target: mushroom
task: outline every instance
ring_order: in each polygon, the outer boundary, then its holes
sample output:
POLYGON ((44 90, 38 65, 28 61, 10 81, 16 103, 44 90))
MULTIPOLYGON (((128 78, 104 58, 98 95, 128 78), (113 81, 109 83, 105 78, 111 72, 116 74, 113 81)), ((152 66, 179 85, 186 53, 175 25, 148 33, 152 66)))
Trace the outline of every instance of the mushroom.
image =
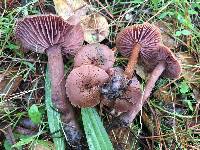
POLYGON ((93 65, 82 65, 82 66, 75 68, 71 71, 67 78, 66 83, 66 92, 72 105, 79 107, 92 107, 98 104, 99 104, 101 97, 100 91, 100 87, 103 83, 107 81, 109 77, 107 73, 102 69, 93 65))
POLYGON ((124 72, 124 73, 117 77, 113 76, 110 80, 111 82, 107 83, 103 88, 101 91, 104 96, 108 99, 112 99, 115 100, 119 97, 119 93, 127 92, 126 91, 127 89, 123 87, 127 87, 127 85, 133 77, 134 67, 137 62, 138 56, 146 58, 156 47, 161 41, 161 36, 160 32, 158 28, 148 23, 143 23, 145 24, 139 24, 131 26, 128 27, 122 30, 117 36, 116 42, 116 46, 117 48, 124 57, 129 57, 128 65, 127 66, 124 72), (117 86, 120 87, 114 91, 112 90, 113 84, 117 84, 115 83, 122 84, 117 86))
POLYGON ((97 43, 93 44, 89 44, 82 47, 76 55, 74 59, 74 67, 78 67, 82 65, 91 64, 97 66, 106 71, 108 71, 108 69, 112 68, 113 65, 115 60, 114 54, 112 50, 110 49, 105 45, 97 43))
POLYGON ((145 87, 144 92, 142 97, 138 102, 136 106, 131 109, 131 111, 127 112, 122 114, 119 118, 120 121, 122 126, 126 126, 131 123, 138 113, 142 108, 143 105, 150 95, 152 90, 155 85, 156 82, 160 76, 162 76, 173 79, 173 78, 177 78, 179 77, 181 72, 181 68, 180 64, 173 54, 169 48, 161 44, 157 46, 157 48, 148 55, 148 57, 142 57, 141 60, 142 65, 144 65, 148 71, 152 71, 151 75, 145 87))
POLYGON ((141 64, 145 66, 145 68, 148 72, 152 72, 150 77, 145 87, 143 98, 143 101, 147 101, 145 100, 149 97, 152 90, 155 85, 156 82, 161 75, 167 78, 174 79, 179 77, 181 72, 181 66, 179 62, 174 55, 171 50, 167 47, 161 44, 160 44, 157 49, 152 52, 149 56, 145 58, 141 58, 141 64))
POLYGON ((118 112, 125 112, 130 111, 130 110, 137 101, 141 99, 142 94, 139 81, 138 81, 136 77, 134 77, 130 80, 129 81, 124 79, 123 76, 123 69, 122 69, 118 67, 115 67, 109 70, 109 75, 111 79, 108 83, 104 83, 101 89, 101 92, 104 96, 103 100, 101 102, 102 105, 106 105, 112 107, 118 112), (114 94, 114 98, 113 96, 114 94))
POLYGON ((116 46, 117 48, 124 57, 129 57, 128 65, 127 66, 124 73, 127 79, 131 79, 133 74, 135 63, 136 65, 139 54, 142 57, 148 57, 148 54, 152 52, 152 50, 156 48, 157 46, 161 41, 161 35, 160 31, 157 27, 152 25, 148 23, 143 23, 145 24, 138 24, 131 26, 128 27, 122 30, 117 36, 116 42, 116 46))
POLYGON ((24 48, 40 53, 46 53, 48 57, 48 63, 49 73, 51 81, 52 96, 52 100, 54 104, 58 109, 59 111, 63 113, 62 117, 64 121, 68 126, 72 126, 76 129, 78 128, 74 118, 74 113, 71 105, 67 99, 65 92, 65 88, 64 77, 64 66, 62 56, 62 52, 72 55, 76 54, 78 48, 82 45, 84 38, 82 30, 80 25, 74 26, 70 25, 61 18, 61 17, 53 15, 40 15, 38 16, 30 16, 18 21, 16 25, 16 37, 21 43, 24 48))

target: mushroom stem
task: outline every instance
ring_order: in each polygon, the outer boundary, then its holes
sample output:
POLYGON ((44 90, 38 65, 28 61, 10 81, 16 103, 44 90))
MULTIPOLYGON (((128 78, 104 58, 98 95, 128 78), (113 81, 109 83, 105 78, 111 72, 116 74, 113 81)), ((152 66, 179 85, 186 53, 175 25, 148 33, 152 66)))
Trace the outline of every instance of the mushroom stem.
POLYGON ((150 95, 152 90, 155 85, 156 82, 161 75, 165 69, 165 62, 160 62, 154 69, 152 72, 150 77, 149 80, 148 80, 144 90, 143 99, 142 97, 142 102, 145 102, 148 98, 150 95))
POLYGON ((54 46, 50 48, 45 52, 47 52, 48 60, 48 65, 51 82, 52 98, 52 100, 57 109, 61 112, 64 112, 66 107, 66 97, 65 92, 61 91, 63 90, 64 82, 64 66, 61 52, 61 48, 58 46, 54 46))
POLYGON ((133 74, 135 65, 137 63, 138 55, 139 57, 139 52, 141 48, 141 45, 137 43, 132 49, 131 55, 130 55, 128 63, 126 68, 124 72, 124 74, 125 74, 127 79, 131 79, 133 74))
POLYGON ((123 122, 124 126, 126 126, 130 124, 134 119, 139 112, 142 108, 143 105, 150 95, 152 90, 155 85, 156 82, 162 73, 165 69, 165 64, 164 62, 160 62, 154 69, 151 74, 150 78, 147 82, 147 83, 145 87, 144 93, 141 99, 140 103, 133 105, 133 109, 132 107, 131 111, 127 112, 122 114, 119 119, 123 122))
POLYGON ((76 136, 80 136, 81 133, 78 124, 75 119, 75 115, 72 107, 68 99, 67 98, 65 91, 64 69, 64 67, 62 55, 60 46, 56 45, 47 50, 48 62, 49 73, 51 81, 52 97, 52 101, 53 103, 61 114, 61 118, 65 125, 66 123, 68 131, 67 132, 69 133, 66 133, 68 137, 72 139, 70 144, 74 144, 72 143, 77 142, 77 138, 79 139, 80 137, 73 137, 76 136))

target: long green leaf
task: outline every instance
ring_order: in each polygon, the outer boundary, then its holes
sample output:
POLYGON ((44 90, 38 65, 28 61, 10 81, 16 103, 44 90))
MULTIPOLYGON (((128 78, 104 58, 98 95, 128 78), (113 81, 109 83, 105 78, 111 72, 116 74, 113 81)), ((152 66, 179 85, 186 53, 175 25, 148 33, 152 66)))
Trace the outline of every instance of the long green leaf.
POLYGON ((53 136, 53 140, 56 148, 56 150, 65 150, 65 145, 64 138, 62 134, 61 127, 61 120, 60 115, 57 111, 53 109, 53 106, 51 98, 51 83, 49 77, 48 70, 48 68, 46 72, 45 87, 45 100, 47 112, 48 120, 49 127, 52 135, 53 136))
POLYGON ((111 142, 106 131, 100 118, 98 114, 94 108, 83 108, 81 109, 82 119, 86 136, 89 147, 90 150, 113 150, 113 147, 111 142))

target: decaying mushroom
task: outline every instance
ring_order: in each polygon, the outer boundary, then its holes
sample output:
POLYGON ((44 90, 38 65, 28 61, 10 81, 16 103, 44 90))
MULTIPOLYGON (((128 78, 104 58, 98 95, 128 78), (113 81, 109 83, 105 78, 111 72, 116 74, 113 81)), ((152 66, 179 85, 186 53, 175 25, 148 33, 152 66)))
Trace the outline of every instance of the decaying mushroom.
POLYGON ((111 107, 115 109, 118 112, 125 112, 130 111, 130 110, 140 99, 142 95, 140 84, 136 77, 134 77, 130 80, 125 80, 125 78, 123 78, 123 69, 119 68, 120 67, 116 67, 109 70, 109 75, 111 79, 108 83, 104 83, 102 87, 101 88, 101 92, 104 97, 101 102, 102 105, 106 105, 111 107))
POLYGON ((144 92, 142 97, 134 107, 128 112, 122 114, 118 119, 120 119, 116 122, 114 124, 118 124, 120 120, 120 122, 122 126, 126 126, 131 123, 136 116, 142 108, 143 105, 146 101, 150 95, 152 90, 155 85, 156 82, 161 75, 165 77, 172 78, 170 79, 178 78, 181 72, 181 68, 180 64, 173 54, 170 50, 170 49, 165 46, 160 44, 157 48, 148 55, 148 57, 142 57, 141 60, 142 63, 148 71, 151 71, 151 75, 145 87, 144 92))
POLYGON ((106 71, 111 68, 112 68, 115 60, 114 54, 112 50, 105 45, 97 43, 93 44, 89 44, 82 47, 77 54, 74 59, 74 67, 78 67, 82 65, 91 64, 97 66, 106 71))
POLYGON ((84 37, 85 41, 86 41, 91 44, 92 43, 97 43, 103 41, 109 34, 109 25, 105 17, 97 13, 93 14, 87 16, 83 19, 81 20, 81 24, 83 28, 84 32, 84 37))
POLYGON ((122 30, 117 36, 116 42, 116 46, 117 48, 124 57, 129 57, 128 65, 127 66, 124 73, 126 76, 126 78, 131 79, 133 74, 135 63, 136 65, 139 54, 142 57, 148 57, 149 53, 151 53, 153 49, 155 49, 157 46, 161 41, 161 35, 160 31, 157 27, 152 25, 148 23, 143 23, 145 24, 138 24, 131 26, 128 27, 122 30))
POLYGON ((100 86, 107 81, 109 77, 107 73, 102 69, 93 65, 82 65, 82 66, 75 68, 71 71, 67 78, 66 83, 66 92, 72 105, 79 107, 92 107, 98 104, 100 104, 99 103, 101 99, 100 90, 100 86))
POLYGON ((69 126, 73 128, 78 131, 71 132, 75 135, 69 135, 75 139, 71 144, 78 142, 75 136, 79 136, 79 134, 74 132, 79 132, 77 124, 75 121, 74 113, 71 105, 66 96, 65 92, 64 71, 64 66, 62 56, 62 52, 72 55, 76 54, 77 50, 82 44, 84 39, 82 30, 80 25, 73 26, 64 21, 62 18, 54 15, 42 15, 38 16, 30 16, 18 21, 16 27, 16 37, 21 43, 24 48, 40 53, 46 53, 48 57, 48 65, 51 82, 52 96, 52 100, 54 104, 63 115, 62 116, 63 122, 69 126))

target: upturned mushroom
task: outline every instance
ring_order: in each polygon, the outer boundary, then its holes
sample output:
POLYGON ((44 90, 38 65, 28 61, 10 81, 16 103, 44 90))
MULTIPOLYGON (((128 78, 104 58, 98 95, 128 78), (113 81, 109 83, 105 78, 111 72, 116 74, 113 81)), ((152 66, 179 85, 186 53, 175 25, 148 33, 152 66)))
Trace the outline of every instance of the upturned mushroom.
MULTIPOLYGON (((80 25, 73 26, 69 24, 60 17, 53 15, 41 15, 37 16, 29 16, 21 20, 17 21, 16 28, 15 33, 16 31, 16 37, 18 41, 20 41, 22 46, 26 49, 31 50, 38 53, 46 53, 48 57, 48 63, 49 73, 51 81, 52 96, 52 100, 54 104, 62 114, 63 122, 72 127, 78 132, 78 128, 74 118, 74 113, 71 105, 66 96, 65 92, 64 71, 64 67, 62 55, 62 51, 66 54, 74 55, 82 44, 84 39, 83 32, 80 25)), ((75 138, 73 142, 77 142, 75 138)), ((74 137, 72 134, 70 138, 74 137)))
POLYGON ((116 42, 116 46, 117 48, 124 57, 129 57, 129 60, 126 68, 124 73, 127 79, 131 79, 134 71, 134 67, 137 62, 138 57, 140 54, 140 57, 148 57, 149 53, 151 53, 153 49, 155 49, 157 46, 161 41, 161 34, 159 29, 155 26, 148 23, 144 23, 142 24, 138 24, 131 26, 128 27, 122 30, 117 36, 116 42))
POLYGON ((156 82, 160 76, 163 76, 167 78, 174 79, 178 78, 180 76, 181 70, 181 66, 179 62, 176 58, 171 50, 167 47, 161 44, 160 44, 157 49, 152 52, 149 56, 145 58, 141 58, 141 64, 146 67, 144 68, 149 72, 151 72, 151 75, 145 87, 143 98, 143 101, 147 101, 146 100, 150 95, 152 90, 155 85, 156 82))
POLYGON ((141 60, 142 65, 144 65, 147 70, 147 71, 151 71, 151 75, 145 87, 144 92, 142 97, 135 107, 132 108, 131 111, 124 113, 119 117, 119 119, 124 126, 126 126, 131 123, 136 116, 142 108, 143 105, 146 101, 150 95, 152 90, 155 85, 156 82, 160 76, 162 76, 173 79, 179 77, 181 72, 181 68, 180 64, 172 52, 169 48, 161 44, 151 53, 149 53, 148 57, 142 57, 141 60))
POLYGON ((89 44, 82 47, 76 55, 74 59, 74 67, 78 67, 82 65, 86 65, 89 64, 94 65, 103 69, 106 71, 108 71, 111 67, 112 69, 115 60, 114 53, 112 50, 105 45, 97 43, 93 44, 89 44))
POLYGON ((66 83, 66 92, 72 105, 79 107, 91 107, 95 106, 100 103, 101 97, 100 90, 100 86, 107 81, 109 77, 107 73, 102 69, 93 65, 82 65, 82 66, 75 68, 71 71, 67 78, 66 83))

